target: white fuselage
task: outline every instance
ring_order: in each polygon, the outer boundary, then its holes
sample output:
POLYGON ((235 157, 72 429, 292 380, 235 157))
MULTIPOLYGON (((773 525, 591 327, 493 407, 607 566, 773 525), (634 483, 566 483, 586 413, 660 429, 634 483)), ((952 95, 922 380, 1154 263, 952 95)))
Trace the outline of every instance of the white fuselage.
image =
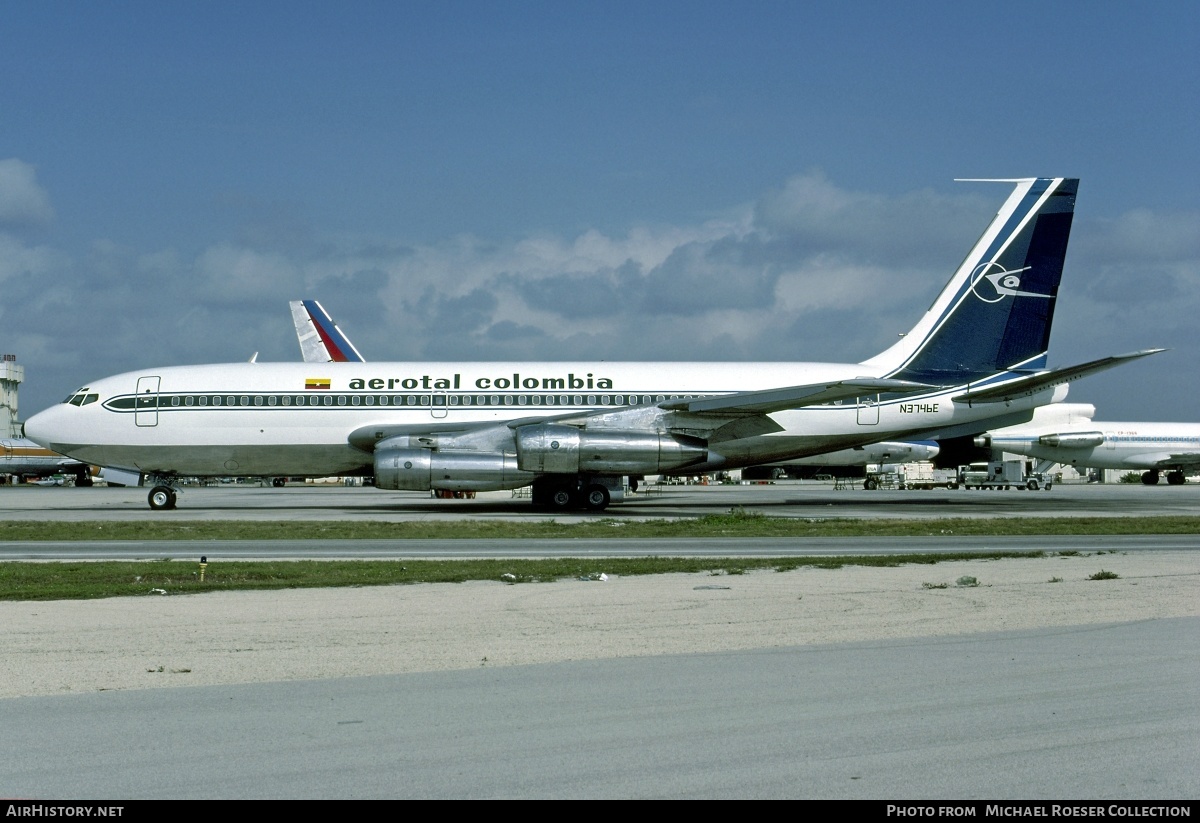
MULTIPOLYGON (((26 423, 27 437, 82 461, 152 474, 198 476, 370 474, 373 461, 371 443, 351 442, 351 435, 364 429, 410 427, 414 433, 451 431, 489 422, 502 429, 508 421, 544 417, 590 420, 626 408, 662 413, 657 404, 671 400, 877 376, 862 364, 790 363, 392 363, 245 363, 147 369, 106 378, 81 389, 74 399, 37 414, 26 423)), ((1005 403, 970 406, 951 401, 964 390, 960 387, 895 398, 866 398, 769 414, 781 430, 717 443, 709 463, 688 470, 730 468, 805 456, 883 440, 898 439, 979 422, 976 433, 1001 416, 1016 417, 1065 394, 1064 386, 1005 403)))
POLYGON ((1200 466, 1200 423, 1086 421, 1065 426, 1053 425, 1046 427, 1022 426, 992 433, 993 448, 1074 466, 1102 469, 1183 469, 1200 466))
POLYGON ((35 476, 43 477, 63 472, 74 472, 83 468, 80 462, 45 448, 30 440, 22 438, 0 439, 0 475, 9 475, 30 477, 35 476))

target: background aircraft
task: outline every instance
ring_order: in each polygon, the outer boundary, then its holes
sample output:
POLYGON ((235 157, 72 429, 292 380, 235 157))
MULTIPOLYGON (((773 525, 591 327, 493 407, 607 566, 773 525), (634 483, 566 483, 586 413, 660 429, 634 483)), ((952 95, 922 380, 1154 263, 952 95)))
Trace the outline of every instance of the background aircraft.
POLYGON ((1146 485, 1157 484, 1163 471, 1170 485, 1184 484, 1187 475, 1200 470, 1200 424, 1160 422, 1107 422, 1091 420, 1095 410, 1092 405, 1056 404, 1065 408, 1043 407, 1038 409, 1029 423, 989 432, 975 439, 980 447, 1039 458, 1047 468, 1054 463, 1086 468, 1143 471, 1141 478, 1146 485))
POLYGON ((363 362, 363 358, 354 346, 333 321, 317 300, 297 300, 289 303, 299 343, 304 361, 310 363, 339 362, 363 362))
POLYGON ((25 479, 50 477, 57 474, 74 474, 76 486, 93 486, 90 467, 76 460, 49 450, 30 440, 23 438, 0 439, 0 474, 25 479))
POLYGON ((941 450, 934 441, 885 441, 842 450, 747 468, 743 470, 742 478, 749 480, 774 478, 780 470, 787 477, 808 478, 824 474, 841 477, 860 477, 865 475, 865 467, 873 465, 899 464, 933 460, 941 450))

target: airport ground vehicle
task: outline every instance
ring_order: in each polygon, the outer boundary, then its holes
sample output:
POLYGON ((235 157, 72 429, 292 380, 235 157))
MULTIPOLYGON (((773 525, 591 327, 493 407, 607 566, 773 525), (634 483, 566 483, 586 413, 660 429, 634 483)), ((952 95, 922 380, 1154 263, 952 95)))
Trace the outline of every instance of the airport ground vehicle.
POLYGON ((923 489, 927 490, 936 488, 957 489, 959 484, 959 473, 953 469, 938 469, 928 462, 915 462, 901 465, 898 472, 898 489, 923 489))
POLYGON ((1026 472, 1021 460, 1005 460, 974 464, 960 467, 958 474, 960 484, 966 489, 1026 489, 1035 491, 1039 489, 1050 490, 1053 484, 1051 477, 1039 472, 1026 472))

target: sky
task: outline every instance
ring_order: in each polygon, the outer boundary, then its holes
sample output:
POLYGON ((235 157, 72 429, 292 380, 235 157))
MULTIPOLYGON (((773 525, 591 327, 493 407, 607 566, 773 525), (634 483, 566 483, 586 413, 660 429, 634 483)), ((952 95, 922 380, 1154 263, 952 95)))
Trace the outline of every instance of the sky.
POLYGON ((1051 338, 1050 365, 1066 365, 1154 346, 1169 351, 1080 381, 1069 399, 1096 404, 1099 420, 1197 420, 1200 333, 1200 4, 1172 2, 621 2, 152 2, 0 2, 0 349, 26 368, 19 409, 24 419, 98 377, 170 364, 301 360, 287 303, 302 298, 319 299, 368 360, 820 360, 855 363, 881 351, 916 322, 1010 191, 1005 185, 955 182, 955 178, 1080 177, 1080 192, 1051 338))

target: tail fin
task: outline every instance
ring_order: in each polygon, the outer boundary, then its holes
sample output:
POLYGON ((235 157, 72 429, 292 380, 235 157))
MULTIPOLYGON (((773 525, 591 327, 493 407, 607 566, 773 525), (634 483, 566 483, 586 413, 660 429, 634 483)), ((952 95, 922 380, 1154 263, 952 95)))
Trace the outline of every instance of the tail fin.
POLYGON ((363 358, 316 300, 290 301, 290 306, 298 339, 305 362, 364 362, 363 358))
POLYGON ((1031 178, 997 181, 1015 184, 1015 189, 924 317, 904 338, 883 353, 863 363, 887 377, 941 385, 961 385, 1007 370, 1033 370, 1045 367, 1051 326, 1072 220, 1078 180, 1067 178, 1031 178))

